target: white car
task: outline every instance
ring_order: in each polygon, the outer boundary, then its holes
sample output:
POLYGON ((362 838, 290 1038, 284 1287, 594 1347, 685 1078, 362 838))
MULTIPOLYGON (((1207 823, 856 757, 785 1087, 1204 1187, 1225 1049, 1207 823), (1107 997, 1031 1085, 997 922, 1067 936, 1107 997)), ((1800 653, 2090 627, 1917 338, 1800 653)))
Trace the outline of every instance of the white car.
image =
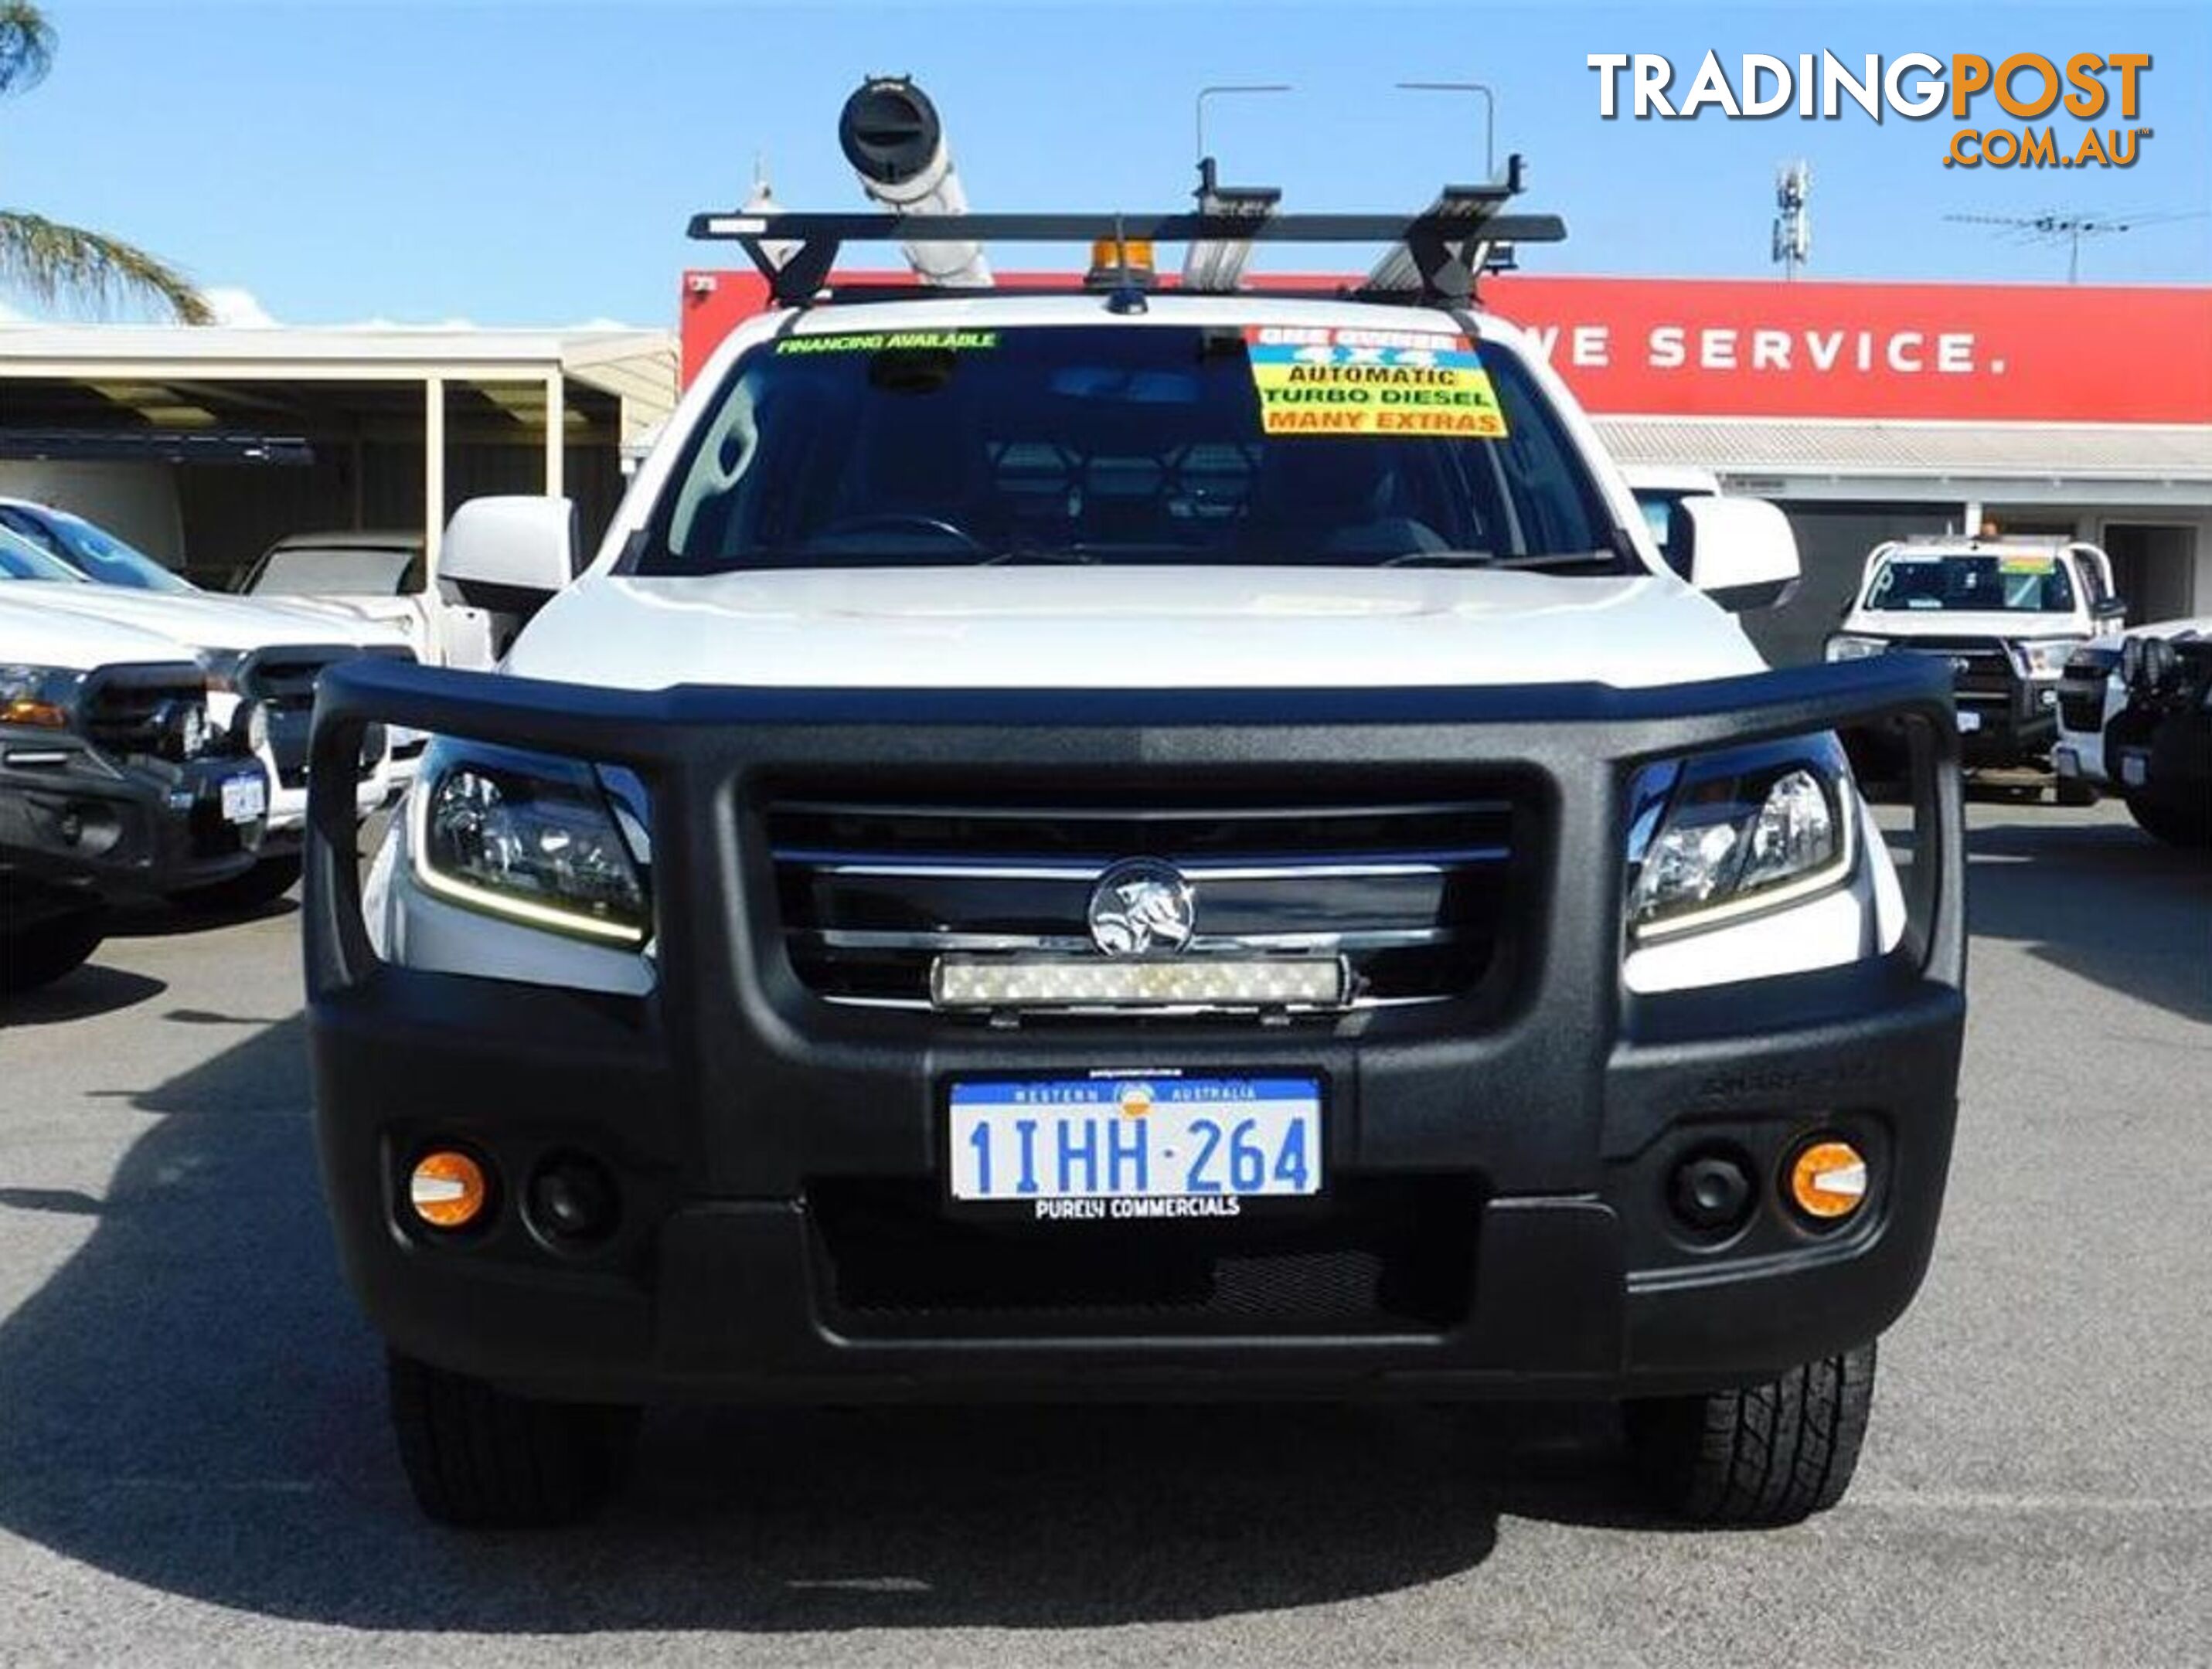
MULTIPOLYGON (((348 1276, 387 1344, 399 1452, 424 1509, 464 1524, 544 1521, 584 1511, 612 1488, 635 1405, 669 1398, 1616 1396, 1660 1498, 1693 1519, 1773 1523, 1834 1502, 1856 1460, 1880 1333, 1909 1302, 1931 1251, 1950 1142, 1963 1012, 1956 797, 1932 793, 1951 731, 1943 681, 1925 665, 1767 669, 1730 611, 1771 600, 1798 569, 1787 521, 1758 501, 1692 496, 1681 507, 1691 580, 1670 573, 1586 417, 1523 333, 1445 288, 1367 302, 1243 290, 1195 246, 1181 289, 1147 289, 1130 239, 1213 236, 1175 217, 990 216, 988 238, 1103 239, 1094 288, 1048 296, 926 288, 901 300, 817 294, 836 246, 866 235, 942 252, 964 223, 928 209, 893 216, 702 216, 749 242, 788 304, 738 329, 697 377, 581 578, 561 501, 480 499, 453 516, 443 566, 463 592, 536 608, 496 674, 350 663, 325 681, 314 745, 340 758, 369 723, 415 725, 436 738, 365 879, 347 818, 312 818, 305 938, 323 1174, 348 1276), (1844 762, 1838 727, 1895 713, 1928 732, 1929 805, 1906 892, 1844 762)), ((848 106, 846 154, 880 185, 935 120, 908 82, 883 81, 848 106)), ((1430 220, 1283 218, 1280 236, 1441 237, 1430 220)))
POLYGON ((422 664, 485 670, 494 665, 501 645, 495 641, 496 615, 447 594, 425 558, 425 540, 418 531, 368 530, 297 533, 281 538, 257 560, 237 589, 254 598, 345 610, 400 630, 422 664))
MULTIPOLYGON (((237 737, 267 770, 271 797, 261 862, 252 875, 225 885, 225 896, 242 904, 282 893, 296 878, 301 835, 307 815, 307 752, 315 680, 328 665, 357 655, 412 658, 400 633, 362 618, 248 601, 189 587, 173 592, 95 583, 15 533, 0 526, 0 594, 57 616, 106 622, 159 634, 205 671, 209 720, 237 737)), ((404 776, 395 774, 386 735, 370 735, 358 772, 356 796, 363 816, 386 804, 404 789, 404 776)))
MULTIPOLYGON (((2110 559, 2094 545, 2057 538, 1928 536, 1885 543, 1871 553, 1851 608, 1825 647, 1827 659, 1834 663, 1900 652, 1930 656, 1946 664, 1953 677, 1963 760, 1969 768, 2045 767, 2057 735, 2060 684, 2069 661, 2085 643, 2118 627, 2125 607, 2114 592, 2110 559)), ((2080 803, 2085 792, 2074 779, 2060 776, 2057 791, 2062 802, 2080 803)))
POLYGON ((0 997, 58 980, 92 953, 101 939, 104 907, 112 901, 229 883, 255 866, 266 826, 267 780, 259 764, 207 717, 205 673, 171 638, 126 626, 15 601, 17 587, 0 587, 0 997))
POLYGON ((2105 634, 2080 646, 2068 660, 2059 687, 2058 738, 2052 750, 2054 770, 2061 783, 2076 785, 2077 795, 2108 792, 2115 786, 2105 758, 2104 733, 2109 720, 2128 705, 2130 696, 2121 667, 2123 645, 2129 636, 2166 640, 2212 636, 2212 616, 2195 616, 2151 622, 2105 634))

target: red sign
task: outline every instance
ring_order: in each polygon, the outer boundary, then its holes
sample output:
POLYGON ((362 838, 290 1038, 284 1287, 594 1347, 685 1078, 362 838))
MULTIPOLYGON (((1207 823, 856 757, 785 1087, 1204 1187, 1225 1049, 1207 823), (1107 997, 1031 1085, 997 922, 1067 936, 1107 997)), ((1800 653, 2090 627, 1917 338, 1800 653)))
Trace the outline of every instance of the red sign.
POLYGON ((1585 406, 1595 413, 1943 420, 2184 423, 2212 422, 2212 288, 2191 288, 1507 276, 1485 285, 1484 304, 1536 335, 1585 406))
MULTIPOLYGON (((1505 276, 1485 283, 1483 305, 1531 331, 1589 411, 1606 414, 2142 423, 2212 423, 2212 288, 1505 276)), ((730 330, 766 305, 765 284, 750 272, 687 272, 683 316, 684 368, 687 383, 730 330)), ((1335 280, 1273 280, 1319 289, 1335 280)))

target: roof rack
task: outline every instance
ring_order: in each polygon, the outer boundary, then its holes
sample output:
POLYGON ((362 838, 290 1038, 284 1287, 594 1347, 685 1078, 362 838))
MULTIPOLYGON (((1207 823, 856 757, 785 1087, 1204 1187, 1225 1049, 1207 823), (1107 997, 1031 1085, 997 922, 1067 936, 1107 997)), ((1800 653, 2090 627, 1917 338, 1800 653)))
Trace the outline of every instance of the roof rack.
MULTIPOLYGON (((1563 241, 1566 229, 1558 215, 1502 213, 1521 186, 1523 166, 1518 155, 1510 157, 1504 180, 1490 185, 1448 187, 1431 209, 1416 215, 1365 213, 1278 214, 1273 203, 1236 204, 1209 179, 1202 183, 1199 210, 1161 213, 1081 212, 939 214, 705 212, 692 216, 687 234, 695 240, 736 240, 767 282, 778 305, 799 305, 817 297, 846 243, 1091 243, 1101 240, 1245 246, 1257 242, 1389 245, 1394 247, 1355 295, 1381 300, 1418 299, 1458 305, 1472 300, 1478 275, 1511 244, 1563 241)), ((1240 278, 1244 260, 1223 253, 1210 266, 1233 287, 1240 278)))

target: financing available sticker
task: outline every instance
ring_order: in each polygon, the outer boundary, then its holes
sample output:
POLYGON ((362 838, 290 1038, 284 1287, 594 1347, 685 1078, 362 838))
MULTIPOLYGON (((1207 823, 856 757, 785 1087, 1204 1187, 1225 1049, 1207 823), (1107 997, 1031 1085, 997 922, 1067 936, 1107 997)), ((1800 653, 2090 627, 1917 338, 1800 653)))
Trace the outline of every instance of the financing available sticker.
POLYGON ((1263 433, 1269 434, 1334 434, 1503 438, 1508 428, 1475 345, 1467 337, 1395 331, 1256 325, 1243 331, 1254 381, 1261 401, 1263 433))
POLYGON ((779 355, 917 350, 975 351, 994 349, 999 345, 997 331, 914 330, 899 331, 790 336, 778 340, 775 350, 779 355))

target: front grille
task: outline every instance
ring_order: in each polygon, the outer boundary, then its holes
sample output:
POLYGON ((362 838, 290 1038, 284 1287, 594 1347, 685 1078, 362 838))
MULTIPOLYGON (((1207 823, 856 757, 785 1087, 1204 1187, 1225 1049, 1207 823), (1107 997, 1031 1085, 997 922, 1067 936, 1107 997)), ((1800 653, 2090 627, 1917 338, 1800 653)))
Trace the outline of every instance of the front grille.
POLYGON ((798 975, 816 992, 834 998, 926 1004, 932 965, 941 954, 1096 956, 1087 918, 1091 892, 1103 872, 1118 861, 1141 857, 1172 864, 1191 885, 1196 913, 1187 956, 1285 954, 1341 955, 1352 973, 1357 1002, 1432 1000, 1473 990, 1494 966, 1516 824, 1507 799, 1468 799, 1379 805, 1061 804, 1024 807, 793 800, 773 804, 767 812, 786 945, 798 975))
POLYGON ((1893 640, 1892 652, 1924 654, 1948 663, 1955 695, 1961 700, 2008 702, 2018 683, 2011 658, 2002 640, 1985 638, 1915 638, 1893 640))
POLYGON ((88 677, 79 701, 79 723, 85 736, 104 752, 117 757, 152 757, 174 762, 217 750, 221 741, 205 727, 204 677, 197 667, 112 668, 88 677), (193 732, 198 732, 199 746, 192 746, 193 732))
POLYGON ((1013 1328, 1023 1336, 1078 1337, 1438 1332, 1465 1319, 1471 1287, 1481 1193, 1470 1178, 1338 1179, 1324 1202, 1265 1216, 1249 1200, 1241 1217, 1056 1223, 975 1221, 947 1216, 933 1183, 876 1180, 817 1183, 808 1190, 808 1207, 840 1330, 860 1335, 927 1337, 988 1335, 1013 1328))
MULTIPOLYGON (((244 698, 260 706, 266 720, 269 749, 281 787, 295 790, 307 786, 315 689, 321 673, 332 664, 359 657, 414 660, 412 650, 397 644, 364 648, 331 645, 268 648, 251 655, 239 673, 239 690, 244 698)), ((363 759, 356 775, 365 778, 375 767, 374 756, 363 759)))

